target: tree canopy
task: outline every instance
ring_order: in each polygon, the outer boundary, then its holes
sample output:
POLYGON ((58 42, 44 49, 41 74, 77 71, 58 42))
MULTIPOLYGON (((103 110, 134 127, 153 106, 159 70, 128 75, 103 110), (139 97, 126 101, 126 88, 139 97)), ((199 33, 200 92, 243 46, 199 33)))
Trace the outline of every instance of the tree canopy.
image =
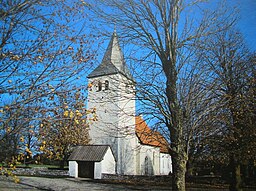
POLYGON ((0 119, 0 131, 1 153, 5 152, 4 147, 6 146, 13 151, 6 155, 1 155, 1 160, 6 161, 14 161, 21 160, 21 156, 27 158, 31 158, 37 147, 38 137, 41 123, 43 119, 49 117, 54 109, 60 112, 60 108, 56 105, 52 105, 51 102, 57 94, 60 97, 70 92, 74 92, 79 88, 83 88, 86 92, 86 85, 79 81, 80 77, 86 74, 92 65, 91 62, 95 56, 93 40, 90 35, 86 27, 87 22, 85 10, 81 1, 75 1, 69 2, 64 0, 56 1, 48 0, 44 1, 38 0, 25 0, 11 1, 5 0, 1 2, 0 15, 0 26, 1 30, 0 35, 0 119))

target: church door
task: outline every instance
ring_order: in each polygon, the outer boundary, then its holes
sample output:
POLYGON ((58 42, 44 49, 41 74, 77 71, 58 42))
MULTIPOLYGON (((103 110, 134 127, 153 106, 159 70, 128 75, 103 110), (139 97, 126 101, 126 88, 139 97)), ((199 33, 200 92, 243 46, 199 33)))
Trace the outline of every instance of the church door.
POLYGON ((80 161, 78 161, 78 177, 87 178, 92 178, 93 180, 94 176, 94 162, 80 161))

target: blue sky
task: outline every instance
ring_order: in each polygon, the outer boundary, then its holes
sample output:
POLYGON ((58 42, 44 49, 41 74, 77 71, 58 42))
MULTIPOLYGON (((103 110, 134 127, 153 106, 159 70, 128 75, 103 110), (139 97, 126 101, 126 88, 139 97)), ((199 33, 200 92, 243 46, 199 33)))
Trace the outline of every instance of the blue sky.
MULTIPOLYGON (((246 43, 249 49, 256 52, 256 0, 226 0, 227 5, 231 6, 231 11, 233 6, 237 7, 240 12, 239 14, 239 18, 237 27, 242 33, 244 37, 246 43)), ((212 5, 216 6, 215 2, 216 3, 224 1, 225 0, 209 0, 209 3, 213 3, 212 5)), ((110 26, 110 34, 112 34, 113 28, 113 26, 110 26)), ((108 45, 106 44, 105 44, 104 48, 108 45)), ((108 43, 108 41, 104 43, 108 43)), ((109 36, 107 39, 110 38, 109 36)))
POLYGON ((256 0, 228 0, 228 4, 229 3, 232 5, 237 5, 240 11, 240 19, 238 23, 238 26, 245 38, 245 40, 248 46, 252 51, 256 51, 256 0))

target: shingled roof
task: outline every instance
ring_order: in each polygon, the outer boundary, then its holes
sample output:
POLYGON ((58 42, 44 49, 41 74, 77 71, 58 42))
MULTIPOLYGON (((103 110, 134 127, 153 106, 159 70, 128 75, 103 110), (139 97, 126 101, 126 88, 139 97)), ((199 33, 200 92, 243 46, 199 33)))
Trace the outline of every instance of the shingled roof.
POLYGON ((102 161, 109 147, 108 145, 87 145, 83 146, 79 146, 75 147, 74 151, 72 153, 68 159, 70 161, 91 161, 98 162, 102 161))
POLYGON ((136 134, 141 144, 143 144, 153 146, 160 147, 160 152, 164 153, 168 153, 169 149, 168 148, 168 143, 166 140, 159 132, 151 130, 147 125, 145 121, 139 116, 136 116, 136 120, 135 118, 136 123, 135 126, 136 130, 136 134))
POLYGON ((129 79, 133 81, 135 81, 134 80, 125 62, 123 54, 119 44, 118 38, 116 32, 114 31, 102 61, 100 65, 93 70, 87 77, 90 78, 108 75, 117 74, 119 73, 125 76, 129 79))

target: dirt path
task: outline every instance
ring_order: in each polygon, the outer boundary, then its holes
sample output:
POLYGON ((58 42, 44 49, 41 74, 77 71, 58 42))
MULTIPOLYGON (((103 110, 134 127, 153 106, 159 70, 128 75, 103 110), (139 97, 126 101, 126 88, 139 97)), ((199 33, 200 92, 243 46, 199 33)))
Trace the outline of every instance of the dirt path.
POLYGON ((157 189, 146 188, 141 186, 137 186, 112 184, 106 184, 89 181, 85 179, 63 178, 53 178, 31 177, 19 177, 20 179, 20 183, 16 184, 9 178, 1 177, 0 175, 0 191, 16 191, 30 190, 34 191, 37 190, 60 191, 103 191, 101 190, 108 191, 118 191, 141 190, 169 190, 169 188, 165 188, 161 189, 157 188, 157 189))
POLYGON ((0 176, 0 191, 26 191, 24 190, 36 191, 36 190, 38 191, 38 189, 32 187, 27 185, 13 183, 15 182, 11 179, 4 176, 0 176))
MULTIPOLYGON (((19 184, 14 183, 11 179, 4 176, 0 176, 0 191, 37 191, 41 190, 56 191, 125 191, 134 190, 149 191, 147 190, 154 191, 167 191, 171 189, 167 187, 151 186, 135 186, 131 185, 111 184, 105 184, 97 182, 93 182, 93 181, 86 179, 64 178, 54 178, 32 177, 26 177, 22 176, 18 178, 21 180, 19 184)), ((188 188, 187 191, 228 191, 228 189, 224 189, 194 188, 188 188)), ((249 189, 245 191, 252 191, 249 189)))
POLYGON ((51 178, 31 177, 21 177, 21 183, 26 185, 35 186, 36 188, 40 188, 42 190, 66 191, 87 191, 93 190, 91 191, 110 190, 116 191, 119 190, 127 190, 121 185, 108 185, 97 183, 85 181, 79 179, 67 178, 51 178))

